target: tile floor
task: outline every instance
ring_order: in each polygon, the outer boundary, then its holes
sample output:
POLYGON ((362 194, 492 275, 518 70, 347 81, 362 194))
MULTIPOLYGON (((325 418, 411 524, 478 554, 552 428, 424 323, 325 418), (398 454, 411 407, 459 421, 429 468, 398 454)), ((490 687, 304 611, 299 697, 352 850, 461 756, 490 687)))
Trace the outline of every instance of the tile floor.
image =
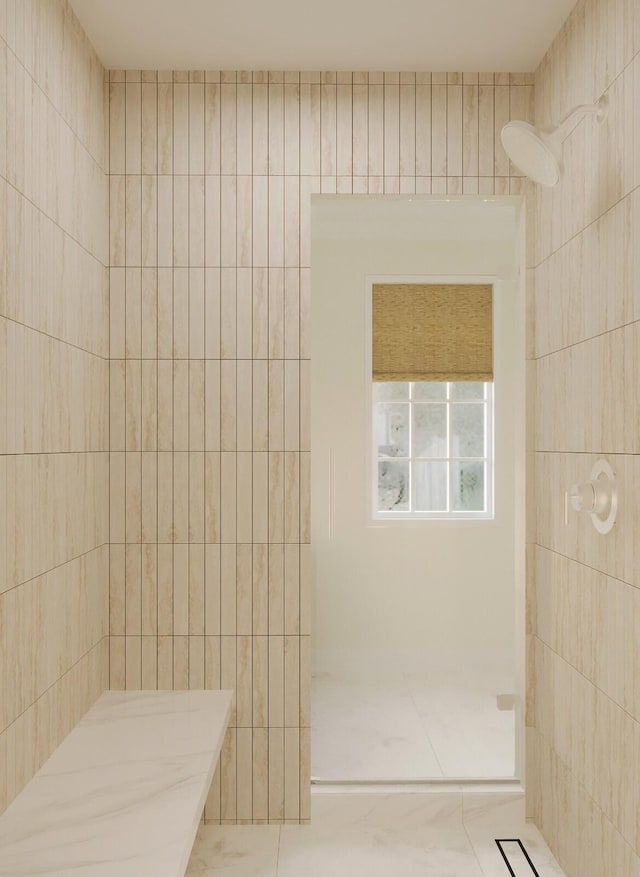
MULTIPOLYGON (((187 873, 191 877, 333 877, 509 877, 509 872, 496 847, 495 838, 521 837, 540 877, 562 877, 562 873, 535 827, 525 822, 522 793, 512 791, 490 791, 458 787, 445 791, 395 792, 348 792, 314 793, 312 797, 312 824, 308 826, 287 825, 247 826, 201 826, 187 873)), ((533 873, 521 859, 520 866, 514 861, 516 877, 533 877, 533 873)))
POLYGON ((398 674, 378 681, 321 674, 312 678, 312 776, 319 779, 348 781, 367 780, 420 780, 440 778, 467 779, 499 779, 513 777, 515 760, 515 735, 514 712, 497 710, 496 694, 501 690, 499 686, 479 677, 435 679, 422 675, 398 674))

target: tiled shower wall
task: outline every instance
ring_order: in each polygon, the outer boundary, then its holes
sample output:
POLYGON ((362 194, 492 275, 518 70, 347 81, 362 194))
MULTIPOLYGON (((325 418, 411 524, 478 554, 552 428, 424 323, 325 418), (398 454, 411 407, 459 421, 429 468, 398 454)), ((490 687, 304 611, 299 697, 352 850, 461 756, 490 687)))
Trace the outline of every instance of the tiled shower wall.
POLYGON ((537 519, 537 546, 532 577, 531 701, 529 711, 529 807, 569 877, 635 877, 640 871, 640 361, 640 54, 640 5, 634 1, 580 0, 536 74, 536 119, 543 124, 559 121, 573 105, 609 97, 609 115, 602 125, 590 118, 580 123, 565 142, 565 175, 556 189, 539 192, 535 292, 537 519), (614 466, 620 489, 618 520, 609 536, 598 535, 588 518, 571 513, 564 524, 564 492, 574 482, 588 479, 593 462, 603 455, 614 466))
POLYGON ((104 71, 66 2, 59 0, 0 0, 0 812, 6 807, 108 683, 108 194, 104 71))
POLYGON ((113 71, 110 75, 111 357, 110 464, 111 482, 110 682, 112 688, 235 688, 238 699, 205 817, 226 822, 296 821, 309 819, 310 694, 309 397, 310 196, 315 193, 521 194, 525 181, 514 176, 497 137, 508 117, 532 118, 532 76, 512 74, 253 73, 113 71))

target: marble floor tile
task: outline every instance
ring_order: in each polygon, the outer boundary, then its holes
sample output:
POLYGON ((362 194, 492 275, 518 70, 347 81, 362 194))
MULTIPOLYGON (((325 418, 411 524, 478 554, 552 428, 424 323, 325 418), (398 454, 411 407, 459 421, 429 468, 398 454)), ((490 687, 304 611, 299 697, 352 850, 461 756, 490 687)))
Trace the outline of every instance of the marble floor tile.
POLYGON ((194 846, 187 872, 188 877, 251 877, 276 877, 280 831, 280 827, 276 825, 223 826, 209 825, 201 825, 194 846))
MULTIPOLYGON (((506 866, 495 842, 495 838, 510 839, 520 838, 540 877, 564 877, 564 873, 558 864, 535 826, 527 824, 514 831, 509 831, 503 826, 497 826, 492 830, 475 827, 465 826, 475 854, 481 866, 483 877, 507 877, 506 866)), ((520 877, 520 873, 529 877, 534 877, 524 866, 516 870, 516 876, 520 877)), ((523 857, 514 857, 514 861, 521 862, 523 857)))
POLYGON ((498 711, 495 694, 502 690, 503 680, 474 679, 466 685, 459 678, 437 679, 426 676, 397 674, 378 681, 322 675, 312 679, 312 775, 318 779, 353 780, 413 780, 442 778, 463 779, 507 778, 514 775, 515 759, 515 720, 513 711, 498 711))
POLYGON ((493 828, 500 827, 504 830, 512 830, 526 825, 525 816, 525 802, 524 793, 521 787, 512 788, 503 785, 490 788, 486 786, 480 788, 472 786, 462 787, 463 819, 465 825, 469 826, 493 828))
POLYGON ((331 791, 326 787, 312 791, 311 802, 312 824, 317 827, 330 828, 378 828, 387 830, 421 828, 426 825, 441 827, 460 827, 462 823, 462 790, 460 786, 435 787, 427 791, 408 790, 395 792, 359 790, 347 791, 331 791))
POLYGON ((428 738, 437 756, 445 777, 504 778, 514 775, 515 759, 515 713, 511 711, 501 711, 497 709, 495 693, 459 686, 440 686, 412 688, 412 697, 428 738))
POLYGON ((410 695, 389 686, 380 687, 348 681, 320 678, 313 683, 312 718, 312 774, 323 779, 356 780, 396 780, 439 777, 443 776, 437 757, 425 735, 421 720, 410 695))
POLYGON ((316 828, 312 826, 282 826, 277 877, 404 877, 484 877, 464 829, 434 829, 426 828, 401 831, 316 828))
MULTIPOLYGON (((563 873, 536 827, 525 820, 524 796, 522 792, 505 790, 501 791, 490 791, 468 788, 463 790, 463 813, 464 825, 485 877, 505 877, 506 867, 495 842, 495 838, 508 839, 520 838, 541 877, 562 877, 563 873)), ((514 857, 514 864, 519 861, 520 867, 516 872, 517 877, 522 873, 531 877, 530 869, 521 855, 514 857)))
MULTIPOLYGON (((449 795, 449 803, 445 805, 443 792, 375 794, 370 793, 314 792, 312 798, 312 824, 308 826, 201 826, 189 865, 188 877, 355 877, 508 877, 508 871, 495 842, 495 838, 521 838, 541 877, 564 877, 536 827, 524 822, 523 792, 504 788, 496 791, 460 787, 449 795), (430 819, 446 814, 451 823, 435 825, 430 819)), ((518 877, 531 877, 520 855, 520 869, 515 871, 518 877)))

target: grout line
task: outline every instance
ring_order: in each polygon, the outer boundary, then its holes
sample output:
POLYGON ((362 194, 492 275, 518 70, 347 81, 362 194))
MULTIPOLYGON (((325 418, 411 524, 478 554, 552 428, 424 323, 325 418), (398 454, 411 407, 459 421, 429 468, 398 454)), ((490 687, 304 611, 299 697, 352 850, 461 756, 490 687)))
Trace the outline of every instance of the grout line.
MULTIPOLYGON (((559 254, 567 246, 582 235, 587 230, 599 222, 624 201, 640 189, 640 184, 637 184, 597 216, 585 225, 556 248, 551 250, 538 262, 529 266, 527 270, 531 270, 536 271, 551 260, 551 258, 559 254)), ((539 221, 539 210, 536 210, 537 218, 539 221)), ((535 255, 535 252, 531 255, 535 255)))
POLYGON ((27 457, 31 456, 46 457, 73 455, 109 455, 112 453, 125 453, 123 452, 111 452, 107 449, 82 449, 84 450, 48 451, 24 451, 4 452, 0 453, 0 457, 27 457))
POLYGON ((410 689, 409 697, 413 705, 419 724, 422 729, 428 745, 432 751, 439 769, 441 773, 442 777, 446 779, 446 774, 441 763, 435 746, 430 736, 428 727, 427 718, 420 715, 413 692, 410 689))
MULTIPOLYGON (((221 366, 218 370, 218 399, 220 403, 220 415, 218 419, 218 447, 220 448, 218 460, 218 480, 220 487, 220 505, 219 535, 222 536, 222 407, 222 370, 221 366)), ((218 278, 218 333, 217 346, 221 364, 223 320, 223 283, 222 266, 217 268, 218 278)), ((218 552, 217 577, 219 582, 218 593, 218 633, 222 636, 222 596, 223 592, 222 575, 223 552, 221 547, 218 552)), ((218 112, 219 132, 219 152, 220 172, 223 165, 222 115, 223 103, 223 96, 226 92, 221 81, 218 90, 219 107, 218 112)), ((219 236, 218 247, 221 255, 223 240, 222 205, 223 190, 221 184, 218 188, 218 213, 220 220, 218 224, 219 236)), ((218 685, 222 686, 222 651, 220 648, 218 656, 218 685)), ((222 783, 220 782, 218 810, 220 819, 222 816, 222 783)))
POLYGON ((106 161, 107 167, 106 174, 107 196, 107 276, 108 280, 107 299, 108 308, 107 343, 108 358, 109 364, 108 370, 107 429, 108 441, 107 472, 108 546, 107 569, 108 576, 107 591, 108 596, 107 617, 107 684, 111 690, 111 610, 112 600, 111 585, 112 581, 111 558, 111 407, 112 403, 111 388, 111 315, 112 311, 111 292, 111 203, 110 190, 111 186, 110 165, 110 150, 111 140, 110 83, 106 88, 106 98, 103 91, 103 101, 106 100, 106 161))
MULTIPOLYGON (((214 362, 250 362, 259 361, 269 362, 302 361, 309 361, 311 357, 299 357, 291 356, 289 357, 195 357, 193 361, 214 362)), ((158 361, 173 362, 188 361, 189 357, 150 357, 126 357, 126 361, 150 361, 154 362, 158 361)), ((114 357, 110 359, 103 357, 98 357, 107 362, 125 362, 125 357, 114 357)), ((294 271, 297 266, 293 266, 294 271)))
POLYGON ((19 582, 0 592, 0 601, 6 594, 45 576, 54 571, 62 568, 67 565, 77 561, 105 547, 110 548, 110 542, 107 541, 86 550, 86 551, 67 559, 56 565, 49 567, 45 570, 29 578, 19 582))
MULTIPOLYGON (((156 386, 155 399, 156 430, 155 439, 155 477, 156 481, 155 502, 155 532, 157 543, 159 532, 158 527, 159 515, 158 511, 159 485, 159 418, 160 399, 159 386, 159 359, 158 355, 159 345, 159 270, 156 265, 155 272, 155 349, 156 356, 155 373, 156 386)), ((159 203, 159 128, 158 83, 156 74, 154 83, 155 113, 155 173, 156 209, 156 237, 155 248, 156 254, 155 261, 158 262, 159 246, 159 226, 160 222, 159 203)), ((159 586, 159 556, 158 547, 156 543, 155 552, 155 601, 156 605, 155 618, 155 680, 156 690, 160 687, 159 668, 159 621, 160 609, 159 586)))
MULTIPOLYGON (((142 540, 144 516, 143 518, 145 483, 142 452, 144 442, 144 428, 143 423, 144 401, 144 383, 142 363, 140 363, 139 376, 140 383, 139 438, 140 494, 140 545, 139 558, 140 568, 139 601, 139 634, 140 639, 139 658, 139 685, 142 690, 143 668, 142 642, 143 624, 143 595, 145 587, 144 562, 144 549, 142 540)), ((144 196, 142 184, 143 156, 143 141, 144 137, 142 108, 143 104, 143 97, 142 82, 139 87, 140 163, 141 176, 140 183, 141 226, 140 233, 140 261, 143 262, 142 251, 144 243, 143 202, 144 196)), ((143 353, 143 324, 145 283, 144 282, 144 267, 140 271, 140 353, 143 353)))
MULTIPOLYGON (((603 808, 597 799, 588 791, 586 786, 582 779, 575 774, 561 759, 550 741, 542 734, 538 728, 534 728, 538 736, 547 746, 549 750, 555 754, 571 775, 575 780, 578 790, 589 803, 593 804, 600 814, 608 824, 612 833, 618 837, 633 856, 636 854, 633 844, 627 840, 620 830, 603 808)), ((546 840, 539 829, 538 824, 534 819, 529 819, 528 822, 532 822, 538 830, 546 844, 546 840)), ((554 856, 556 855, 550 850, 554 856)))
POLYGON ((273 877, 277 877, 280 867, 280 863, 282 840, 282 827, 280 824, 278 827, 278 841, 276 857, 276 873, 273 877))
MULTIPOLYGON (((267 362, 267 407, 266 411, 267 431, 266 441, 267 485, 266 509, 267 513, 266 528, 267 537, 266 560, 266 580, 267 614, 266 624, 267 636, 270 636, 270 592, 271 554, 270 547, 271 513, 271 434, 270 430, 271 418, 271 370, 267 362)), ((271 707, 270 689, 271 653, 269 640, 267 638, 266 663, 265 708, 267 722, 266 745, 266 818, 271 819, 271 796, 270 791, 272 782, 270 753, 271 749, 271 719, 270 715, 271 707)), ((267 335, 266 340, 268 360, 271 350, 271 276, 272 270, 270 264, 271 254, 270 229, 270 199, 271 187, 267 176, 266 199, 266 261, 267 335)), ((266 112, 266 167, 268 172, 270 168, 270 127, 271 123, 270 102, 270 83, 267 75, 266 99, 267 103, 266 112)), ((320 120, 322 111, 321 86, 318 88, 318 112, 320 120)), ((320 141, 320 159, 321 163, 321 139, 320 141)))
POLYGON ((464 793, 461 791, 462 813, 462 823, 461 821, 462 829, 466 836, 471 850, 476 860, 479 870, 484 877, 491 877, 491 875, 487 875, 483 868, 477 851, 476 846, 473 842, 466 823, 464 819, 464 793))
POLYGON ((4 314, 0 314, 0 318, 29 331, 50 339, 60 344, 78 351, 108 364, 112 361, 109 355, 104 356, 67 340, 51 334, 43 330, 23 322, 9 315, 4 314))
MULTIPOLYGON (((175 179, 175 106, 175 76, 172 75, 170 86, 171 102, 171 197, 171 245, 172 249, 171 270, 171 333, 172 355, 171 382, 171 412, 172 416, 171 427, 171 524, 172 535, 175 535, 175 461, 174 457, 175 449, 175 365, 174 361, 175 343, 175 179)), ((171 640, 171 689, 175 690, 175 551, 175 547, 171 549, 171 618, 170 622, 171 640)))
MULTIPOLYGON (((301 549, 298 545, 297 557, 298 603, 298 622, 297 626, 298 634, 298 723, 300 723, 301 711, 301 705, 303 701, 302 663, 301 616, 302 574, 301 549)), ((301 314, 301 272, 299 266, 296 271, 297 287, 297 327, 298 375, 298 425, 297 448, 301 449, 302 423, 302 386, 300 362, 301 314)), ((297 246, 299 263, 302 248, 300 216, 302 212, 301 207, 301 133, 300 100, 298 100, 298 140, 297 144, 298 188, 298 231, 297 246)), ((303 786, 301 766, 307 759, 310 765, 310 751, 306 760, 302 756, 301 735, 299 731, 298 741, 298 818, 301 818, 303 797, 310 794, 310 789, 303 786)), ((353 132, 353 73, 351 79, 351 190, 353 194, 353 159, 354 147, 353 132)), ((302 479, 299 477, 298 490, 298 510, 302 510, 302 479)), ((309 688, 312 683, 309 676, 309 688)))
MULTIPOLYGON (((217 269, 218 281, 217 285, 218 293, 218 329, 217 348, 221 357, 222 351, 222 317, 223 309, 222 266, 217 269)), ((220 171, 222 171, 223 162, 222 117, 224 87, 223 89, 222 77, 217 89, 218 97, 218 134, 220 171)), ((222 563, 223 553, 221 548, 218 552, 217 575, 219 584, 218 591, 218 635, 222 636, 222 563)), ((218 248, 221 257, 223 238, 222 207, 223 188, 221 182, 218 188, 218 215, 220 219, 218 223, 219 233, 218 248)), ((218 419, 218 447, 222 449, 222 417, 221 413, 222 387, 222 367, 218 371, 218 398, 220 402, 220 415, 218 419)), ((222 535, 222 450, 218 459, 218 482, 220 486, 220 518, 219 522, 220 536, 222 535)), ((216 806, 218 816, 218 820, 222 819, 222 799, 223 795, 222 768, 220 769, 216 806)), ((222 687, 222 642, 220 639, 218 653, 218 685, 222 687)), ((223 744, 227 736, 226 732, 223 744)))
POLYGON ((90 656, 93 651, 99 648, 105 636, 104 634, 100 639, 91 646, 73 663, 53 682, 39 694, 35 700, 24 709, 4 728, 0 732, 0 737, 18 721, 32 708, 49 692, 63 681, 79 664, 90 656))
MULTIPOLYGON (((253 694, 254 684, 254 633, 255 607, 253 595, 254 565, 254 553, 253 549, 254 533, 253 496, 254 492, 253 465, 254 415, 253 407, 254 391, 253 365, 250 372, 251 388, 251 449, 252 453, 251 478, 251 538, 250 561, 251 579, 249 583, 245 583, 245 588, 250 586, 251 600, 251 644, 250 655, 251 665, 250 670, 252 685, 251 714, 251 733, 250 737, 251 753, 251 786, 250 790, 251 816, 253 820, 254 812, 255 782, 253 765, 254 709, 254 699, 253 694)), ((253 82, 250 87, 251 103, 251 197, 252 201, 251 218, 251 237, 252 255, 254 243, 253 177, 254 157, 253 151, 254 143, 254 87, 253 82)), ((249 273, 251 294, 251 352, 254 348, 253 327, 253 291, 254 273, 252 267, 249 273)))
MULTIPOLYGON (((594 688, 622 713, 632 720, 633 724, 640 727, 640 720, 631 713, 608 693, 587 676, 578 668, 538 635, 538 633, 528 635, 533 639, 538 640, 542 645, 546 649, 554 655, 594 688)), ((556 753, 569 772, 578 779, 577 775, 571 765, 567 764, 557 751, 550 740, 550 746, 556 753)), ((542 737, 547 738, 536 724, 527 726, 535 728, 542 737)), ((536 719, 537 708, 534 703, 534 722, 536 719)))
MULTIPOLYGON (((59 229, 62 234, 70 240, 97 264, 103 268, 107 267, 96 254, 92 253, 87 247, 78 240, 56 220, 30 198, 13 182, 6 177, 0 175, 0 179, 9 187, 13 189, 26 203, 30 204, 35 211, 54 226, 59 229)), ((103 171, 103 175, 108 175, 109 179, 113 175, 107 174, 103 171)), ((109 253, 107 255, 107 264, 110 260, 109 253)))
MULTIPOLYGON (((187 191, 187 248, 186 257, 188 265, 187 270, 187 313, 186 317, 187 333, 187 350, 188 356, 186 380, 187 384, 187 444, 189 451, 187 459, 187 483, 186 488, 187 510, 187 535, 191 537, 191 519, 192 515, 191 500, 191 348, 191 207, 192 179, 196 174, 192 174, 191 161, 191 86, 189 76, 186 86, 187 114, 187 166, 188 170, 187 191)), ((186 629, 187 662, 186 673, 186 688, 191 689, 191 660, 190 637, 192 624, 191 613, 191 570, 192 554, 190 543, 186 553, 186 568, 187 580, 185 589, 187 602, 186 611, 187 622, 186 629)))
MULTIPOLYGON (((62 112, 54 102, 53 98, 44 90, 42 86, 15 51, 2 36, 0 40, 5 45, 6 51, 12 55, 17 65, 21 67, 25 75, 42 95, 47 103, 53 110, 56 115, 83 149, 97 168, 104 174, 109 174, 109 162, 107 157, 106 167, 102 167, 99 161, 91 152, 89 147, 74 129, 70 121, 64 116, 62 112)), ((104 78, 100 83, 104 87, 104 78)), ((37 62, 34 57, 34 64, 37 62)), ((77 114, 81 117, 81 113, 77 114)))
POLYGON ((625 451, 625 452, 610 450, 612 451, 601 449, 579 450, 575 451, 571 450, 561 450, 543 449, 530 449, 529 452, 535 455, 545 455, 557 457, 560 456, 586 456, 593 457, 602 456, 625 457, 637 457, 640 452, 637 451, 633 452, 625 451))
POLYGON ((527 361, 532 362, 541 362, 555 355, 572 350, 579 346, 622 330, 628 327, 636 325, 640 323, 640 319, 629 321, 578 340, 568 344, 540 354, 541 355, 535 355, 527 361))
MULTIPOLYGON (((207 156, 207 87, 205 82, 203 89, 203 191, 204 202, 202 215, 203 219, 203 260, 206 264, 207 234, 207 182, 206 178, 207 156)), ((202 633, 207 636, 207 549, 203 547, 202 572, 203 577, 202 588, 202 633)), ((203 361, 202 389, 203 387, 202 414, 203 418, 202 431, 204 445, 205 449, 207 445, 207 371, 205 362, 203 361)), ((203 354, 207 354, 207 271, 203 269, 202 287, 203 301, 203 331, 202 346, 203 354)), ((203 476, 204 477, 202 515, 203 534, 206 538, 207 527, 206 456, 203 460, 203 476)), ((207 690, 207 645, 205 640, 203 644, 202 669, 203 687, 207 690)))
MULTIPOLYGON (((238 819, 238 795, 237 788, 238 766, 238 736, 237 732, 238 710, 238 701, 237 694, 239 686, 238 661, 238 545, 237 540, 238 520, 238 372, 237 363, 234 369, 234 430, 233 443, 235 451, 235 486, 236 490, 235 503, 235 520, 234 524, 235 534, 234 566, 235 572, 235 624, 234 647, 235 681, 235 731, 234 738, 235 742, 234 751, 234 785, 236 786, 234 800, 235 819, 238 819)), ((236 140, 234 153, 235 163, 235 226, 234 243, 235 247, 234 284, 235 314, 234 327, 235 331, 234 348, 237 355, 238 335, 238 191, 238 86, 236 77, 234 109, 235 109, 235 132, 236 140)))
MULTIPOLYGON (((124 226, 123 230, 124 268, 124 330, 123 334, 124 372, 123 403, 124 447, 125 455, 123 461, 123 509, 124 515, 123 530, 126 544, 127 538, 127 458, 126 453, 128 451, 127 418, 127 296, 128 283, 127 252, 127 224, 126 220, 127 212, 127 188, 125 175, 124 196, 124 226)), ((123 560, 124 569, 123 574, 123 629, 126 638, 127 630, 127 550, 125 545, 123 560)), ((125 82, 124 87, 123 120, 124 160, 124 169, 127 170, 127 88, 125 82)), ((124 666, 122 670, 123 674, 123 689, 127 690, 127 642, 125 638, 123 645, 124 666)))

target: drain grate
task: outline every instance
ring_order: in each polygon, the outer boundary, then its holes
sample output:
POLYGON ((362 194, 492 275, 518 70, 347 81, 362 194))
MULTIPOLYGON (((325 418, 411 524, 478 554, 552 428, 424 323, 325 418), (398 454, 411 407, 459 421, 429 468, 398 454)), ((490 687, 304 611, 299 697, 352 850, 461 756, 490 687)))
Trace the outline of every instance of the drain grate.
POLYGON ((539 877, 540 876, 520 839, 494 839, 511 876, 512 877, 539 877))

